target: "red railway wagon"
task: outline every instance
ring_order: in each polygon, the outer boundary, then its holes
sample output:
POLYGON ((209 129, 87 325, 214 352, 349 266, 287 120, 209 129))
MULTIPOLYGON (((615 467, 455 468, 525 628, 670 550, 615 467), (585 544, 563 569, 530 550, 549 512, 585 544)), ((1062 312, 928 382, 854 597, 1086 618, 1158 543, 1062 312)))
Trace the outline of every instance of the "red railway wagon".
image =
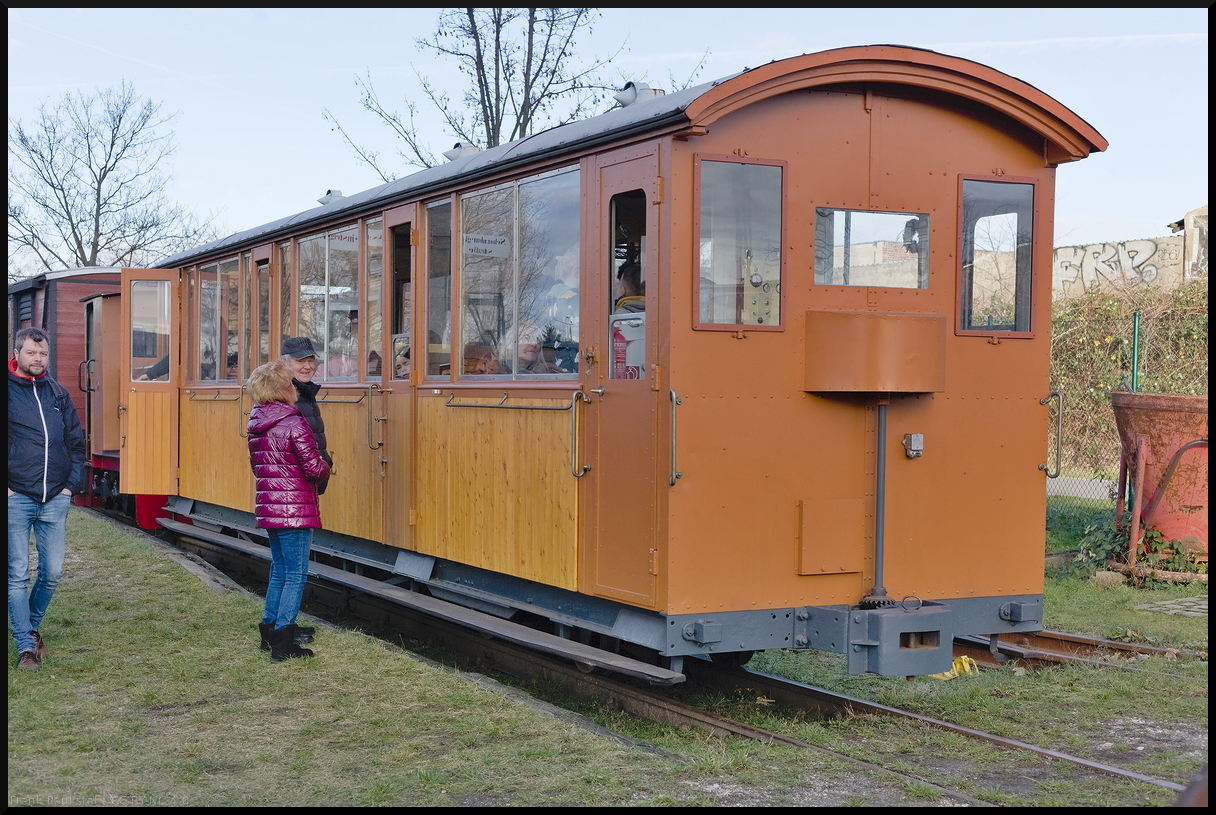
POLYGON ((167 511, 204 528, 257 539, 244 435, 249 371, 273 356, 283 336, 307 335, 320 351, 321 399, 336 469, 323 502, 317 553, 433 596, 661 665, 674 678, 688 655, 742 662, 756 650, 816 648, 846 654, 848 670, 901 676, 946 670, 953 636, 1040 629, 1049 389, 1051 262, 1055 168, 1107 147, 1095 129, 1045 93, 982 64, 910 47, 868 46, 793 57, 671 95, 629 85, 612 111, 482 152, 457 146, 448 163, 352 196, 328 192, 320 206, 167 259, 155 270, 123 270, 120 428, 122 492, 168 496, 167 511), (162 352, 169 364, 149 377, 162 352))
POLYGON ((117 310, 122 269, 115 267, 86 267, 40 274, 8 285, 9 319, 9 348, 16 332, 27 327, 41 327, 52 338, 50 372, 70 393, 87 436, 93 472, 90 491, 74 500, 81 505, 113 504, 118 495, 117 471, 119 466, 117 428, 112 409, 110 421, 105 421, 103 399, 113 407, 118 403, 117 312, 108 320, 103 318, 100 304, 95 307, 81 304, 108 299, 117 310), (109 324, 112 334, 106 341, 111 353, 107 360, 102 348, 102 326, 109 324))
POLYGON ((11 349, 13 337, 18 330, 29 327, 43 328, 52 338, 50 370, 52 375, 67 387, 83 423, 87 409, 86 390, 87 327, 83 319, 82 300, 96 295, 118 293, 121 269, 114 267, 92 267, 44 273, 8 285, 9 317, 8 345, 11 349))

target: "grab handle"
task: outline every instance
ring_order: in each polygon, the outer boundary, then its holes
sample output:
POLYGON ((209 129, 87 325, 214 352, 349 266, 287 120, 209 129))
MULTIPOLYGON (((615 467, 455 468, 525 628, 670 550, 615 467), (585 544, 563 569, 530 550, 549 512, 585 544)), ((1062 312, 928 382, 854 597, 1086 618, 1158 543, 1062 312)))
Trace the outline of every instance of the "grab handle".
POLYGON ((370 397, 373 389, 382 395, 392 393, 392 388, 384 388, 377 383, 373 383, 368 389, 366 430, 367 432, 367 441, 369 449, 376 450, 380 449, 384 444, 383 440, 377 441, 374 438, 373 427, 373 422, 387 422, 388 418, 387 413, 383 416, 374 416, 373 401, 370 397))
POLYGON ((682 472, 677 469, 677 406, 682 404, 682 398, 678 397, 676 392, 673 388, 669 393, 671 401, 671 468, 669 480, 669 486, 674 486, 677 479, 682 478, 682 472))
POLYGON ((591 399, 581 390, 577 390, 573 395, 570 407, 572 414, 571 435, 571 448, 572 452, 571 465, 571 472, 577 478, 584 476, 591 468, 590 464, 578 465, 578 422, 579 412, 578 405, 580 401, 589 403, 591 399))
POLYGON ((245 417, 250 415, 251 412, 245 412, 243 398, 246 385, 242 384, 239 389, 237 400, 238 424, 238 434, 243 438, 248 438, 248 434, 245 431, 248 427, 245 417))
POLYGON ((1056 456, 1055 469, 1053 473, 1046 464, 1038 464, 1038 469, 1045 471, 1048 478, 1054 478, 1059 477, 1061 470, 1062 442, 1064 406, 1064 395, 1058 391, 1054 391, 1046 398, 1040 399, 1040 405, 1046 405, 1054 398, 1058 398, 1056 440, 1056 456))

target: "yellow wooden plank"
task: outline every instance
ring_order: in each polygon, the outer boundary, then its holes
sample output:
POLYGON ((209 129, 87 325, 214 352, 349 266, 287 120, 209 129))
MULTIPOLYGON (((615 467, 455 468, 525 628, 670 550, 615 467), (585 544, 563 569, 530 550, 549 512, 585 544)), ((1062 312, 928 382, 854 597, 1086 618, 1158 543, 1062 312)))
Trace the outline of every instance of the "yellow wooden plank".
MULTIPOLYGON (((247 419, 241 411, 249 409, 247 396, 242 403, 208 399, 215 391, 196 393, 197 401, 190 401, 190 393, 183 393, 180 400, 180 495, 252 513, 254 509, 254 482, 249 462, 247 440, 240 435, 245 431, 247 419)), ((235 394, 221 394, 221 398, 231 399, 235 394)))
MULTIPOLYGON (((320 408, 325 423, 327 444, 332 456, 334 469, 325 494, 321 497, 320 506, 323 527, 327 530, 383 543, 383 489, 378 450, 370 449, 368 434, 368 396, 366 391, 333 391, 324 398, 336 400, 321 403, 320 408), (355 403, 361 394, 363 399, 355 403)), ((373 436, 378 432, 372 427, 373 436)))
POLYGON ((176 490, 176 447, 174 432, 173 394, 168 392, 147 392, 130 389, 127 395, 127 409, 126 438, 122 452, 123 460, 121 489, 132 494, 173 494, 176 490))
MULTIPOLYGON (((418 524, 416 543, 418 551, 565 588, 576 588, 577 538, 577 481, 570 472, 570 414, 566 411, 530 411, 447 406, 440 398, 425 398, 418 402, 418 524)), ((563 405, 563 400, 512 398, 511 405, 563 405)))

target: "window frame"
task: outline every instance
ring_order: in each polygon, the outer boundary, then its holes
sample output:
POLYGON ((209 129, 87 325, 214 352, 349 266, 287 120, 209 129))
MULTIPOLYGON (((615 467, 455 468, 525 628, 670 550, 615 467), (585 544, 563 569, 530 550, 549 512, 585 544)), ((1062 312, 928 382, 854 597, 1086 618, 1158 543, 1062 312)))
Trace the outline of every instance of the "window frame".
POLYGON ((1039 179, 1034 177, 960 174, 958 178, 957 195, 956 285, 954 311, 955 335, 962 337, 978 337, 1008 339, 1031 339, 1036 336, 1040 310, 1036 293, 1038 289, 1041 271, 1038 257, 1043 233, 1042 224, 1042 198, 1039 179), (1030 267, 1028 284, 1026 330, 1006 329, 997 326, 974 328, 963 328, 963 317, 964 298, 967 294, 965 270, 966 217, 964 193, 967 181, 1030 186, 1032 195, 1030 248, 1028 253, 1030 267))
MULTIPOLYGON (((411 369, 419 369, 421 380, 428 383, 455 382, 452 367, 452 336, 458 336, 459 311, 454 302, 458 295, 458 285, 455 252, 461 238, 459 219, 459 197, 455 192, 440 198, 420 203, 421 225, 420 269, 414 277, 415 299, 421 297, 422 319, 414 332, 420 335, 415 345, 422 342, 420 360, 412 360, 411 369), (449 291, 445 302, 448 338, 447 363, 436 361, 435 366, 442 369, 432 373, 432 354, 442 354, 444 351, 432 351, 430 339, 433 301, 432 264, 433 260, 431 232, 433 214, 446 205, 448 209, 449 240, 447 274, 449 291)), ((443 346, 441 335, 439 346, 443 346)))
MULTIPOLYGON (((465 202, 481 196, 510 190, 511 225, 510 264, 511 286, 511 327, 506 330, 507 337, 514 337, 511 347, 517 351, 520 340, 520 277, 522 265, 520 230, 522 221, 521 204, 525 188, 529 185, 572 174, 577 182, 580 211, 574 220, 578 230, 578 245, 580 258, 585 238, 583 231, 583 196, 585 173, 581 163, 574 163, 499 181, 492 184, 459 191, 452 200, 452 302, 448 303, 453 316, 451 333, 449 370, 446 375, 452 383, 518 386, 525 383, 543 386, 570 384, 579 382, 580 372, 525 373, 515 369, 513 359, 511 368, 500 373, 470 373, 465 371, 466 355, 465 319, 471 304, 465 301, 471 292, 466 291, 465 212, 465 202)), ((429 260, 430 254, 428 230, 428 244, 425 249, 429 260)), ((436 374, 432 377, 444 378, 445 374, 436 374)), ((581 334, 581 324, 577 333, 581 334)))
POLYGON ((786 298, 788 278, 787 269, 789 258, 787 235, 789 227, 789 204, 788 161, 781 160, 712 153, 694 153, 694 174, 693 195, 694 207, 692 233, 693 257, 692 292, 692 326, 694 330, 737 332, 743 331, 782 332, 787 329, 786 298), (739 165, 775 166, 781 169, 781 177, 779 245, 782 251, 779 266, 778 301, 779 317, 775 325, 701 322, 700 252, 702 229, 702 163, 706 161, 739 165))
MULTIPOLYGON (((929 292, 933 286, 932 257, 934 243, 932 233, 934 212, 912 212, 901 210, 865 209, 843 206, 827 206, 813 205, 811 232, 814 236, 811 282, 814 287, 845 289, 859 288, 886 291, 915 292, 929 292), (928 226, 924 233, 928 248, 923 250, 924 264, 923 270, 919 266, 919 259, 921 255, 918 251, 917 286, 900 286, 882 285, 870 282, 826 283, 818 281, 818 243, 820 210, 826 210, 836 213, 846 213, 922 217, 928 218, 928 226), (923 273, 925 286, 919 285, 923 273)), ((833 243, 833 252, 837 244, 833 243)), ((866 245, 862 243, 853 245, 866 245)))
MULTIPOLYGON (((300 242, 318 239, 322 241, 325 270, 324 287, 326 291, 322 308, 324 323, 324 336, 319 344, 326 347, 316 349, 323 357, 318 359, 318 370, 313 380, 325 387, 337 387, 354 385, 365 381, 365 368, 361 354, 363 326, 362 317, 355 338, 354 358, 356 367, 354 374, 332 375, 328 371, 332 361, 330 350, 333 340, 328 335, 332 316, 339 311, 330 308, 331 289, 336 288, 332 283, 333 236, 352 230, 357 246, 355 252, 355 290, 352 301, 356 306, 356 310, 361 312, 366 274, 363 243, 365 238, 364 225, 367 220, 377 218, 379 213, 352 220, 344 220, 325 225, 321 230, 295 236, 292 240, 295 285, 292 291, 296 332, 301 330, 302 285, 299 281, 300 242)), ((305 336, 298 333, 291 336, 305 336)))

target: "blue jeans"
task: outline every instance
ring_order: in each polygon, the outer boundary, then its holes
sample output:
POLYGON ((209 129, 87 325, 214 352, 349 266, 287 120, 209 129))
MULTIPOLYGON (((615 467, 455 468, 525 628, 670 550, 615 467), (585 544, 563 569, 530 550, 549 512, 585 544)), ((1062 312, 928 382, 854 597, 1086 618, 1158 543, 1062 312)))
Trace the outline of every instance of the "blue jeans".
POLYGON ((62 576, 66 545, 66 520, 72 496, 61 493, 42 504, 21 493, 15 493, 8 498, 8 594, 9 625, 18 653, 35 650, 35 644, 30 632, 38 629, 62 576), (38 558, 37 578, 30 591, 30 542, 31 528, 34 535, 38 558))
POLYGON ((267 529, 272 557, 272 565, 267 589, 263 624, 273 623, 276 630, 294 624, 300 607, 308 571, 309 555, 313 529, 267 529))

